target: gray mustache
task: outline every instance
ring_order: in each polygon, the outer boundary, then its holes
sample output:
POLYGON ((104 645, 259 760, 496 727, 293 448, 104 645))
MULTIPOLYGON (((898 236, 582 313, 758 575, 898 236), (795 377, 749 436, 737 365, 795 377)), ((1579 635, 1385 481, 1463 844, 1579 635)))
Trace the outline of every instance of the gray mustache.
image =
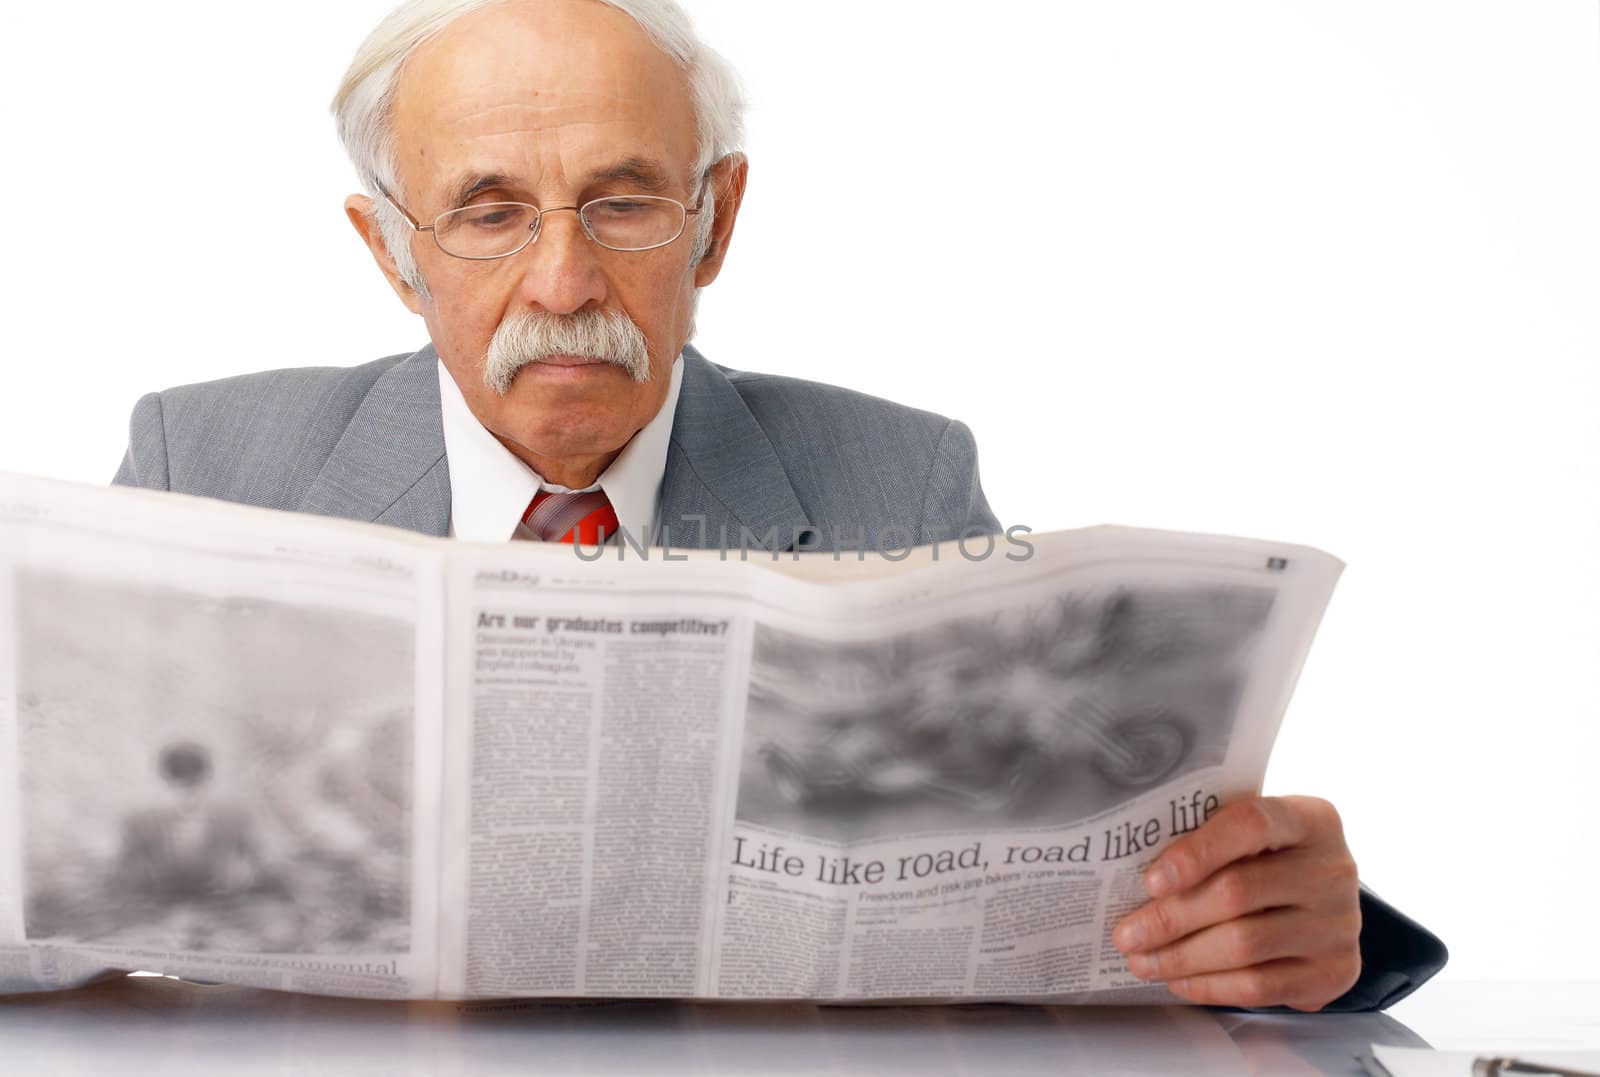
POLYGON ((508 392, 515 377, 522 367, 551 355, 570 355, 601 360, 624 368, 638 384, 649 379, 648 342, 639 327, 623 311, 608 309, 557 315, 538 311, 520 311, 504 319, 493 335, 485 357, 484 380, 488 388, 502 396, 508 392))

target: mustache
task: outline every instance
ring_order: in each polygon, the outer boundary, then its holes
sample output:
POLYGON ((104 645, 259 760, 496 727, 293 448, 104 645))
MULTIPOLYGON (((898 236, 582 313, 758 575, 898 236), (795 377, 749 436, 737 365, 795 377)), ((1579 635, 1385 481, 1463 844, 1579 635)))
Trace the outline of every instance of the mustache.
POLYGON ((600 360, 622 367, 637 384, 649 380, 649 346, 643 332, 623 310, 605 309, 559 314, 528 310, 516 311, 503 320, 492 337, 485 358, 484 381, 489 389, 504 397, 518 372, 525 366, 553 355, 569 355, 600 360))

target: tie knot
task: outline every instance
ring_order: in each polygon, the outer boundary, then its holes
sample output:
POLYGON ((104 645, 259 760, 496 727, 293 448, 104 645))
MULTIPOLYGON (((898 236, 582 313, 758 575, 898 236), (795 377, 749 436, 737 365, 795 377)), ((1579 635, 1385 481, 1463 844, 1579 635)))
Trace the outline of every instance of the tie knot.
POLYGON ((520 539, 550 542, 580 542, 586 545, 600 545, 618 532, 618 519, 604 491, 565 493, 542 491, 532 500, 515 535, 520 539))

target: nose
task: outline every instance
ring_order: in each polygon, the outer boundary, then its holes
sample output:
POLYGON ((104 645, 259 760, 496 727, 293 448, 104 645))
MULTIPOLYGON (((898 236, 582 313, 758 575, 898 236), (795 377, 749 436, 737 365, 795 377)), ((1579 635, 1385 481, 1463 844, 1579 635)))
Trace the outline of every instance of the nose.
POLYGON ((519 294, 523 302, 533 308, 556 314, 573 313, 591 304, 602 304, 607 297, 608 285, 597 246, 585 233, 575 209, 554 206, 543 213, 536 240, 515 258, 524 264, 519 294))

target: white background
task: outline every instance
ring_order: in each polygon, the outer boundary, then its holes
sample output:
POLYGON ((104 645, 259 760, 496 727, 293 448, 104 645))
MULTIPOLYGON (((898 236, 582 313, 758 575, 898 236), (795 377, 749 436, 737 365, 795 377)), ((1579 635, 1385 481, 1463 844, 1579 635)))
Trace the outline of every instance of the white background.
MULTIPOLYGON (((736 62, 750 89, 752 182, 728 269, 702 305, 700 347, 717 362, 840 383, 963 418, 977 431, 988 494, 1002 520, 1042 529, 1110 522, 1257 535, 1325 547, 1350 563, 1288 716, 1268 791, 1320 793, 1339 804, 1368 884, 1443 934, 1455 953, 1448 977, 1593 976, 1600 961, 1600 804, 1589 776, 1600 761, 1600 373, 1599 21, 1591 0, 1109 0, 1002 4, 821 0, 802 5, 690 0, 704 36, 736 62)), ((325 110, 345 64, 388 0, 101 3, 9 7, 0 94, 4 132, 0 468, 102 482, 116 469, 133 400, 146 390, 280 365, 354 364, 424 342, 343 219, 340 201, 355 186, 325 110)))

